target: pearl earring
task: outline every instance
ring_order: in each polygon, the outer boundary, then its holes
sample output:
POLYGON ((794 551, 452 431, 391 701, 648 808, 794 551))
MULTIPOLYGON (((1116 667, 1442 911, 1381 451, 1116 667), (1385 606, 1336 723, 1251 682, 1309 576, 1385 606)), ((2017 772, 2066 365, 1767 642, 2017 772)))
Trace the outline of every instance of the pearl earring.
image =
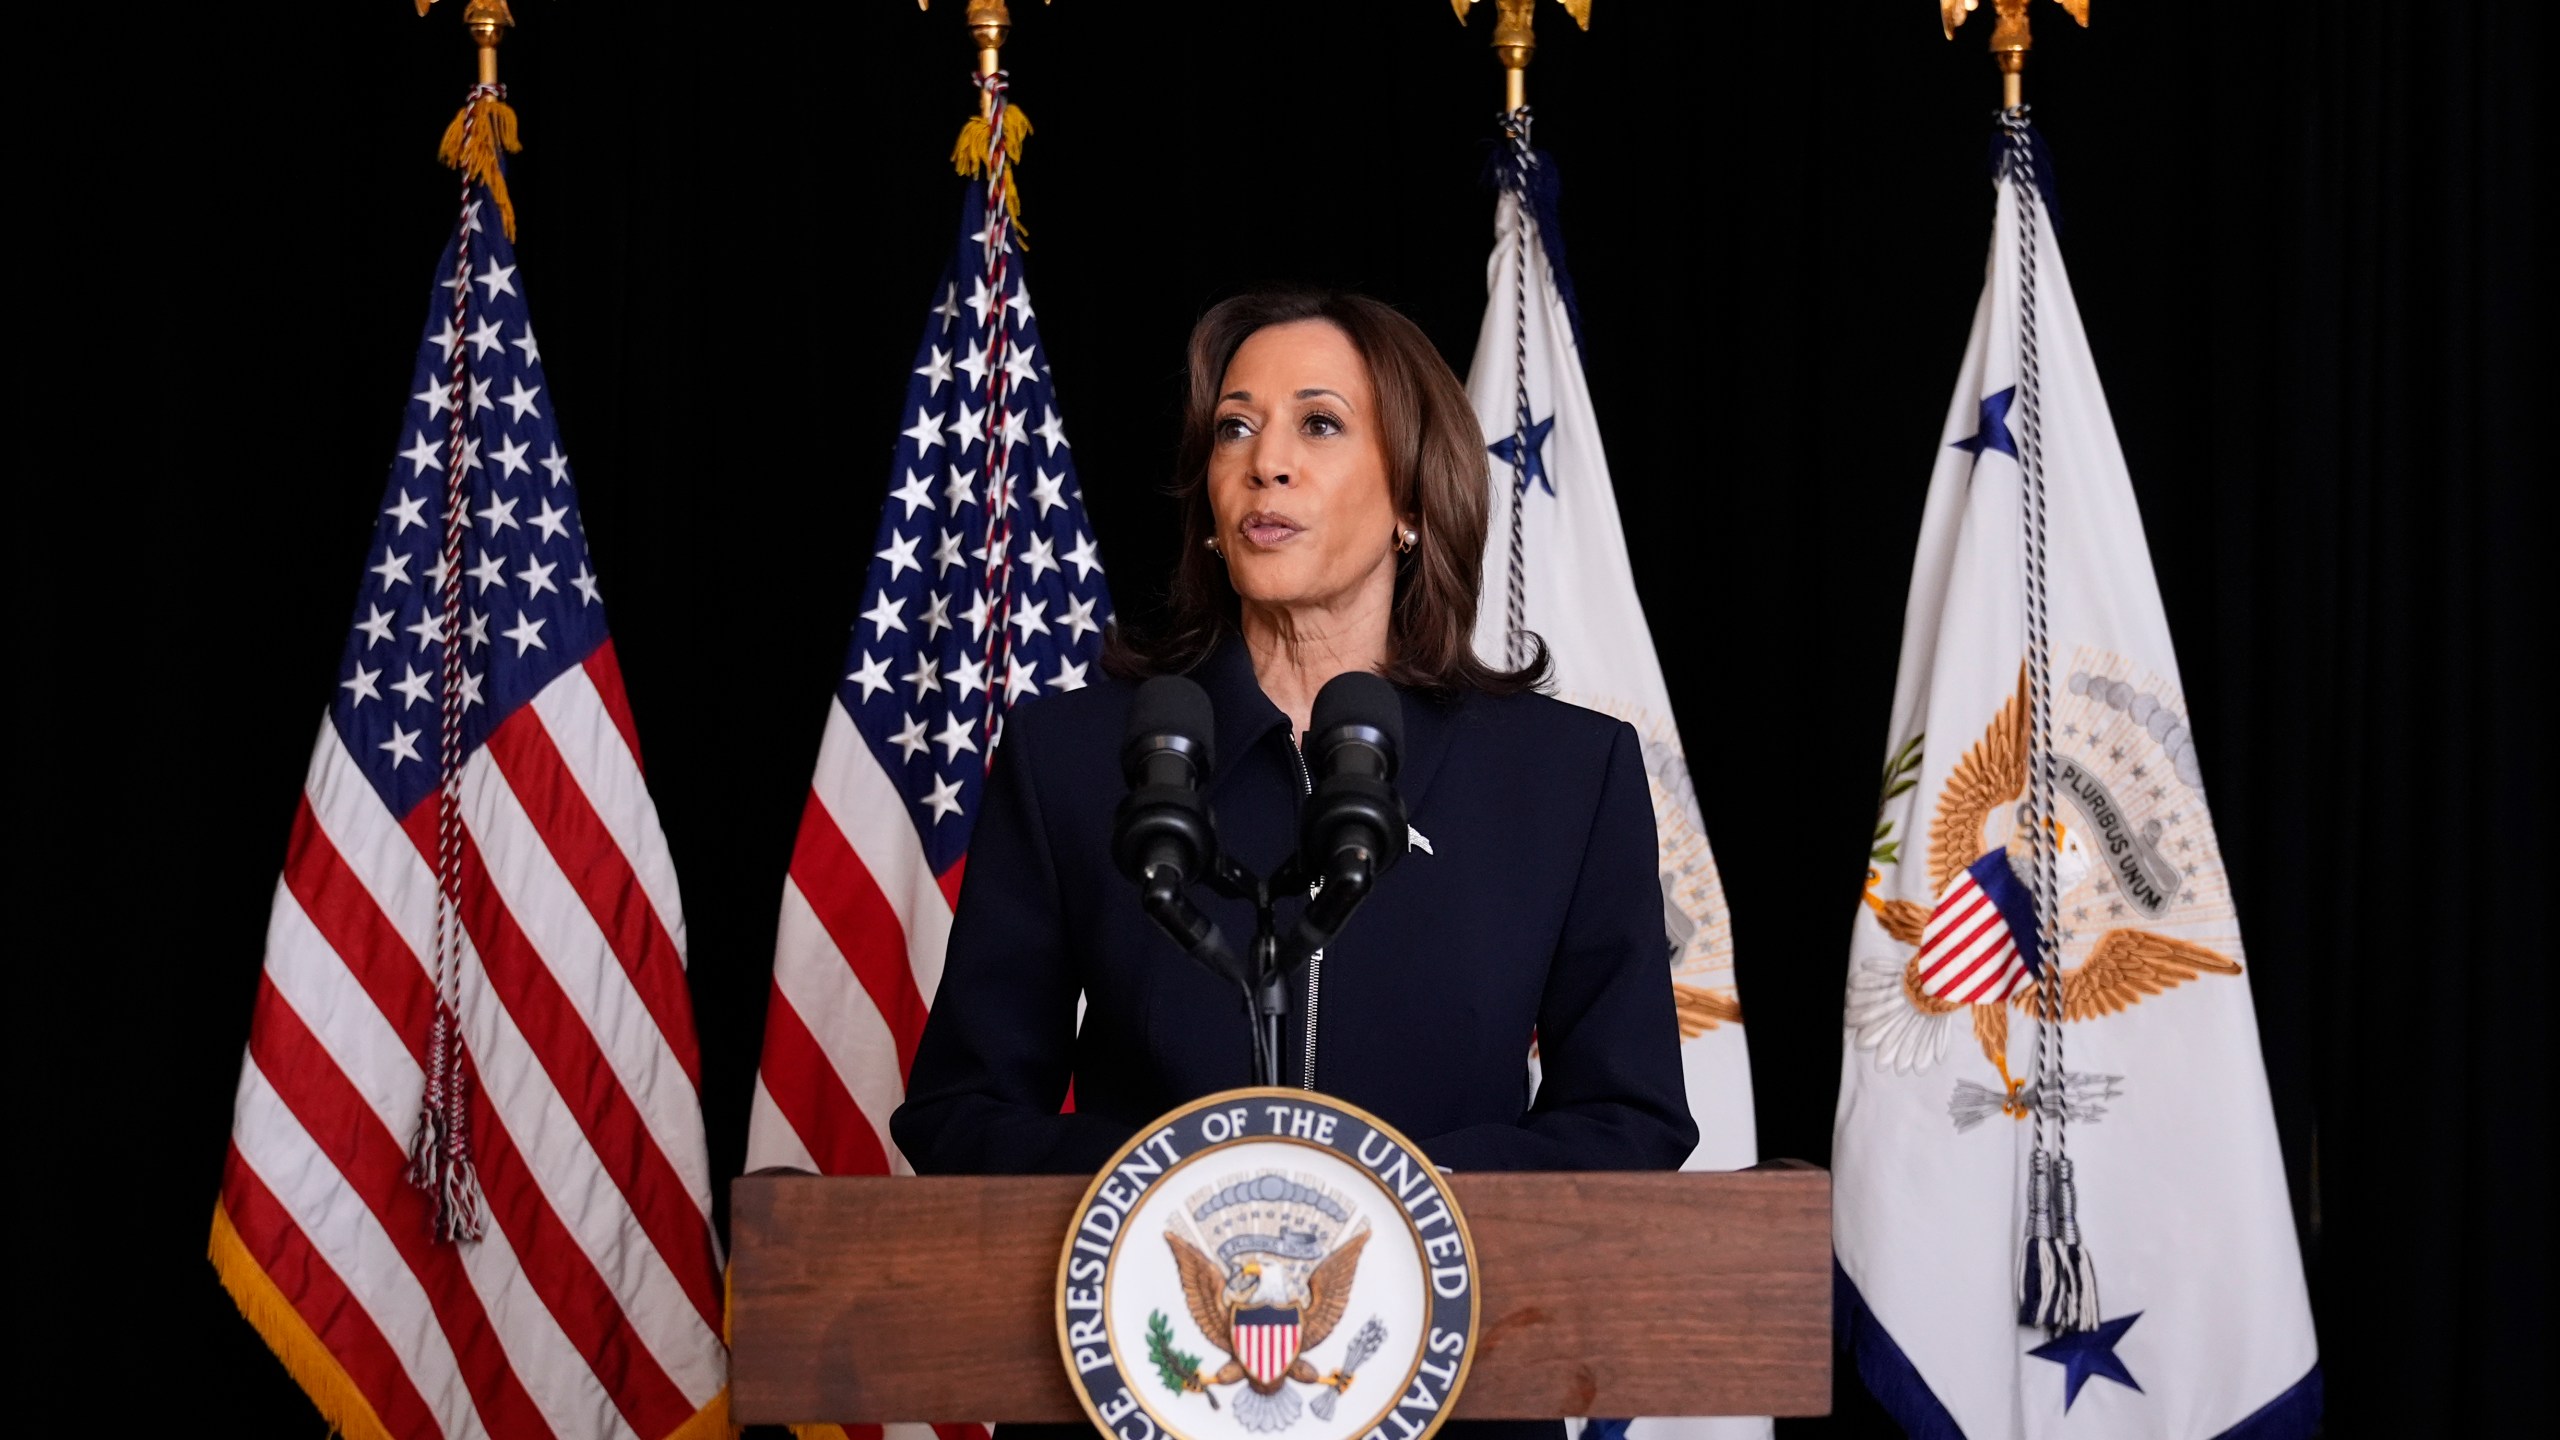
POLYGON ((1418 533, 1410 526, 1398 526, 1395 537, 1397 550, 1401 553, 1410 553, 1418 542, 1418 533))
POLYGON ((1204 546, 1223 561, 1223 552, 1220 548, 1215 535, 1204 537, 1204 546))

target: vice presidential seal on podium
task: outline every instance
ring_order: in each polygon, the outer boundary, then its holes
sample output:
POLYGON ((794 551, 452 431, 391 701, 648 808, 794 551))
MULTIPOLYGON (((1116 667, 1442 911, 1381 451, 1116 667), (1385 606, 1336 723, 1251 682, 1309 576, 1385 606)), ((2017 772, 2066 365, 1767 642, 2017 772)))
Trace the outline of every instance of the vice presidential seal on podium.
POLYGON ((1368 1111, 1311 1090, 1279 1087, 1283 985, 1310 967, 1408 843, 1405 807, 1393 784, 1403 746, 1398 695, 1382 678, 1357 671, 1333 678, 1316 698, 1306 751, 1310 767, 1297 853, 1266 879, 1221 849, 1205 790, 1214 770, 1212 698, 1191 679, 1161 674, 1136 688, 1120 757, 1130 788, 1114 819, 1112 851, 1149 917, 1211 975, 1243 994, 1258 1085, 1205 1096, 1169 1111, 1119 1150, 1086 1191, 1058 1261, 1058 1340, 1081 1406, 1100 1427, 1130 1439, 1222 1440, 1287 1432, 1321 1440, 1355 1440, 1406 1411, 1393 1433, 1418 1440, 1438 1427, 1472 1363, 1478 1299, 1472 1241, 1443 1177, 1418 1147, 1368 1111), (1254 905, 1255 937, 1242 958, 1185 893, 1194 882, 1254 905), (1310 897, 1284 944, 1275 917, 1275 901, 1293 893, 1310 897))
POLYGON ((1256 1086, 1208 1096, 1177 1109, 1124 1148, 1086 1188, 1058 1262, 1057 1339, 1080 1404, 1096 1424, 1119 1436, 1214 1440, 1288 1433, 1309 1440, 1352 1440, 1376 1431, 1423 1440, 1444 1420, 1473 1360, 1479 1303, 1475 1255, 1462 1213, 1444 1178, 1411 1142, 1368 1112, 1316 1092, 1256 1086))

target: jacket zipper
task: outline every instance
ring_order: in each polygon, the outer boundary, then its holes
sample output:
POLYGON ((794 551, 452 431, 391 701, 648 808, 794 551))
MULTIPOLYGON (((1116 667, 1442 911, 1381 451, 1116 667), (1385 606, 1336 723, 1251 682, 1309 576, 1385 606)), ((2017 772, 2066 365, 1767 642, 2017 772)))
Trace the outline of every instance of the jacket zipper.
MULTIPOLYGON (((1304 1021, 1302 1066, 1300 1089, 1313 1092, 1317 1045, 1321 970, 1324 954, 1323 948, 1310 954, 1304 1021)), ((1292 751, 1301 778, 1302 798, 1312 795, 1312 780, 1300 745, 1293 742, 1292 751)), ((1309 893, 1312 898, 1321 881, 1310 882, 1309 893)))

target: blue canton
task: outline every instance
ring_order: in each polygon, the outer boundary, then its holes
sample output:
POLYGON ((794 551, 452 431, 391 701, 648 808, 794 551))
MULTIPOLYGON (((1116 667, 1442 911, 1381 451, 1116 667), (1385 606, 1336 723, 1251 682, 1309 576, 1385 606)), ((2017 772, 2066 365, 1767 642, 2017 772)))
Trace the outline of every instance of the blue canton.
POLYGON ((1084 687, 1099 658, 1112 609, 1022 272, 1021 256, 1008 242, 999 278, 985 251, 985 186, 972 184, 964 204, 959 243, 935 293, 900 416, 903 426, 839 700, 901 793, 932 869, 940 875, 964 854, 1006 710, 1021 700, 1084 687))
POLYGON ((443 653, 443 562, 453 347, 463 347, 468 366, 462 457, 467 486, 462 623, 465 757, 501 722, 566 670, 583 662, 607 639, 606 621, 512 248, 483 192, 467 210, 440 257, 408 402, 341 665, 330 717, 348 752, 395 816, 404 816, 437 788, 443 653), (466 232, 471 253, 465 321, 457 332, 453 313, 456 255, 466 232))

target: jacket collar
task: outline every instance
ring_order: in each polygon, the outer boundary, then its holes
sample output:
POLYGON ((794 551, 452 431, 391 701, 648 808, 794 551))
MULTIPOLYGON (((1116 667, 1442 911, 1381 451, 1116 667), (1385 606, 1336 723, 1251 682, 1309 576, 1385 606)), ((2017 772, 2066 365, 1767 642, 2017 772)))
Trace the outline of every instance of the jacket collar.
MULTIPOLYGON (((1218 773, 1210 786, 1214 794, 1228 775, 1257 745, 1266 744, 1275 729, 1287 743, 1296 743, 1288 717, 1264 694, 1253 671, 1250 654, 1241 637, 1230 633, 1194 668, 1193 677, 1209 695, 1215 712, 1218 773)), ((1444 701, 1398 686, 1404 721, 1404 742, 1396 784, 1410 814, 1417 814, 1451 740, 1467 717, 1467 697, 1444 701)))
POLYGON ((1210 696, 1216 718, 1216 773, 1211 786, 1213 793, 1258 745, 1266 743, 1272 730, 1281 731, 1284 739, 1295 742, 1287 716, 1263 692, 1254 673, 1248 649, 1240 637, 1229 632, 1193 670, 1193 677, 1210 696))

